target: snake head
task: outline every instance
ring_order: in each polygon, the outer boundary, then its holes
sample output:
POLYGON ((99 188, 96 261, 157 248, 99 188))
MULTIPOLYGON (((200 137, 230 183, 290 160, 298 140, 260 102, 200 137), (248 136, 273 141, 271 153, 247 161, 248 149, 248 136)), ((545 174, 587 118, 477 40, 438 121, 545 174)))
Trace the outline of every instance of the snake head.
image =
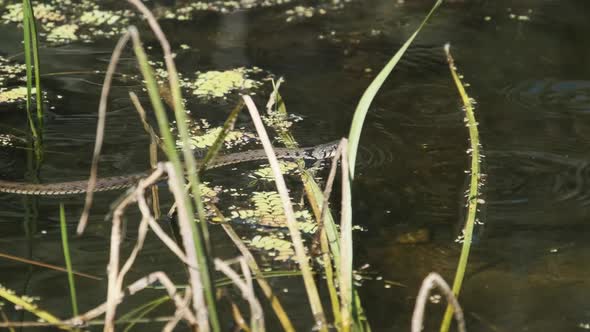
POLYGON ((334 157, 335 154, 339 143, 339 141, 335 141, 331 142, 320 145, 313 147, 310 153, 311 156, 315 159, 320 160, 334 157))

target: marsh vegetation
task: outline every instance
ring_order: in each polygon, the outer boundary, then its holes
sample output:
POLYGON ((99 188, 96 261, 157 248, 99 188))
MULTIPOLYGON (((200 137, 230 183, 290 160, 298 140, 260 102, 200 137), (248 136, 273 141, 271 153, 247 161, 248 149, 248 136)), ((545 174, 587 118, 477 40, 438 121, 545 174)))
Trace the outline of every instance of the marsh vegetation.
MULTIPOLYGON (((524 55, 473 44, 476 36, 511 35, 528 42, 540 23, 545 28, 568 25, 548 16, 552 6, 455 1, 366 3, 352 1, 304 2, 285 0, 245 1, 28 1, 1 1, 0 98, 2 170, 0 205, 0 329, 129 330, 269 331, 474 330, 578 330, 588 326, 579 308, 565 324, 527 305, 540 296, 536 292, 556 285, 555 296, 575 292, 586 271, 577 259, 585 252, 581 241, 586 209, 586 161, 561 140, 548 151, 536 149, 534 124, 546 124, 541 131, 558 141, 562 124, 582 136, 588 101, 586 80, 538 79, 504 86, 501 99, 485 95, 503 82, 496 59, 510 55, 525 69, 524 55), (542 121, 525 113, 494 112, 502 100, 521 109, 547 108, 542 121), (511 234, 540 235, 538 242, 521 241, 511 234), (551 222, 566 217, 573 220, 562 227, 551 222), (519 130, 513 118, 529 123, 519 130), (120 181, 106 188, 106 177, 120 181), (522 129, 528 136, 513 136, 522 129)), ((553 69, 561 54, 549 52, 538 60, 553 69)), ((556 7, 575 18, 576 2, 556 7)), ((576 30, 588 24, 573 20, 576 30)))

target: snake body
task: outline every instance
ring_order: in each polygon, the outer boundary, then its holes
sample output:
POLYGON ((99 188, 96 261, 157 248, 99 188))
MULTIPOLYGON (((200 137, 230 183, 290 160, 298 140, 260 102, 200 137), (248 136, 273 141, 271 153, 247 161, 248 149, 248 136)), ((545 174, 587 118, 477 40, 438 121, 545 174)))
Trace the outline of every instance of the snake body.
MULTIPOLYGON (((0 180, 0 192, 24 195, 46 196, 67 195, 81 194, 87 191, 88 180, 43 184, 38 184, 15 182, 0 180)), ((332 157, 335 153, 338 142, 331 142, 313 147, 297 149, 279 148, 275 148, 274 150, 278 158, 285 159, 297 159, 320 160, 332 157)), ((119 176, 106 177, 97 179, 96 185, 94 191, 98 192, 123 189, 133 186, 142 178, 146 177, 151 171, 147 171, 139 173, 119 176)), ((211 169, 250 161, 263 160, 267 158, 264 150, 251 150, 219 156, 212 161, 207 165, 206 169, 211 169)))

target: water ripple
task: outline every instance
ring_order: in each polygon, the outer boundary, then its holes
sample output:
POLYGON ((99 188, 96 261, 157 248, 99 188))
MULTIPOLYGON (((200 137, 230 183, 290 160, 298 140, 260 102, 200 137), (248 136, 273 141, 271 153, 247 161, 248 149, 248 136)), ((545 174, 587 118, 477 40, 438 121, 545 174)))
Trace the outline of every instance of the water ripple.
POLYGON ((506 208, 513 207, 518 209, 530 204, 538 207, 541 213, 548 206, 557 208, 590 207, 590 160, 580 157, 544 152, 520 150, 503 151, 493 150, 486 153, 489 157, 487 166, 490 176, 486 192, 494 199, 489 200, 490 205, 500 205, 506 208))
POLYGON ((505 87, 502 92, 507 99, 527 109, 543 109, 550 113, 557 113, 561 114, 564 110, 576 113, 590 113, 590 81, 580 80, 561 80, 546 79, 542 80, 529 80, 505 87))

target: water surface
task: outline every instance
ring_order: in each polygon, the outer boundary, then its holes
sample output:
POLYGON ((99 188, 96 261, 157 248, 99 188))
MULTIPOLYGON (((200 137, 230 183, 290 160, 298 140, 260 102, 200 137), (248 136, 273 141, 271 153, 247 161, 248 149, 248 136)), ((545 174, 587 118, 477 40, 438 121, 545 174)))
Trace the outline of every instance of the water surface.
MULTIPOLYGON (((590 247, 588 240, 590 205, 590 61, 588 8, 586 1, 454 1, 441 7, 383 87, 369 113, 363 133, 359 165, 353 193, 355 222, 367 231, 356 233, 356 266, 370 265, 365 272, 371 278, 358 288, 374 331, 407 330, 421 279, 434 270, 451 282, 461 246, 454 241, 462 228, 468 142, 459 100, 441 46, 450 41, 457 65, 469 84, 468 93, 478 101, 477 112, 488 181, 483 190, 486 202, 479 218, 486 224, 479 228, 461 298, 470 331, 578 331, 590 321, 587 301, 590 247), (425 243, 410 245, 397 243, 398 236, 420 229, 427 229, 431 238, 425 243), (403 285, 386 288, 382 278, 403 285)), ((188 21, 162 20, 173 45, 188 44, 192 49, 176 57, 181 73, 255 65, 287 80, 281 90, 290 113, 303 117, 292 129, 302 145, 315 145, 347 135, 356 102, 373 77, 412 32, 431 6, 430 1, 370 1, 347 3, 342 9, 286 23, 284 13, 291 5, 242 11, 231 14, 203 13, 188 21)), ((43 72, 83 71, 87 74, 45 76, 43 82, 54 107, 46 119, 45 138, 47 154, 39 175, 42 182, 77 180, 88 176, 102 75, 91 72, 105 70, 114 41, 101 39, 94 42, 42 48, 43 72)), ((58 199, 38 198, 37 220, 29 219, 21 197, 2 194, 0 198, 0 251, 60 265, 62 260, 58 221, 58 199)), ((148 140, 127 97, 128 89, 138 90, 137 82, 119 79, 112 94, 100 175, 113 175, 146 170, 148 140)), ((0 283, 18 292, 41 297, 40 305, 63 317, 70 315, 64 274, 0 260, 0 283)), ((102 220, 117 193, 98 194, 87 236, 72 239, 74 267, 78 270, 104 276, 108 253, 110 224, 102 220)), ((183 280, 183 270, 152 237, 128 281, 158 269, 177 272, 171 277, 183 280)), ((298 278, 273 280, 278 289, 290 289, 284 300, 298 329, 310 330, 312 323, 298 278)), ((202 117, 217 125, 222 122, 239 96, 233 95, 224 101, 204 103, 190 99, 188 105, 193 117, 202 117)), ((23 180, 26 166, 25 151, 1 147, 0 173, 4 179, 23 180)), ((88 309, 105 299, 106 281, 77 280, 82 309, 88 309)), ((2 55, 19 53, 21 31, 11 25, 1 26, 2 55)), ((2 131, 26 130, 24 115, 13 110, 1 112, 2 131)), ((237 254, 223 233, 212 227, 216 253, 226 258, 237 254)), ((65 198, 72 233, 83 204, 83 197, 65 198)), ((425 330, 436 331, 445 305, 431 304, 425 330)), ((219 170, 205 178, 228 183, 245 170, 219 170)), ((155 295, 148 292, 123 305, 128 309, 155 295)), ((132 58, 126 59, 120 71, 134 73, 132 58)), ((257 100, 262 106, 269 85, 260 91, 257 100)), ((131 250, 135 233, 131 227, 126 249, 131 250)), ((241 125, 252 128, 245 113, 240 118, 241 125)), ((145 34, 146 44, 155 45, 153 39, 145 34)), ((12 319, 20 319, 20 313, 10 312, 12 319)))

